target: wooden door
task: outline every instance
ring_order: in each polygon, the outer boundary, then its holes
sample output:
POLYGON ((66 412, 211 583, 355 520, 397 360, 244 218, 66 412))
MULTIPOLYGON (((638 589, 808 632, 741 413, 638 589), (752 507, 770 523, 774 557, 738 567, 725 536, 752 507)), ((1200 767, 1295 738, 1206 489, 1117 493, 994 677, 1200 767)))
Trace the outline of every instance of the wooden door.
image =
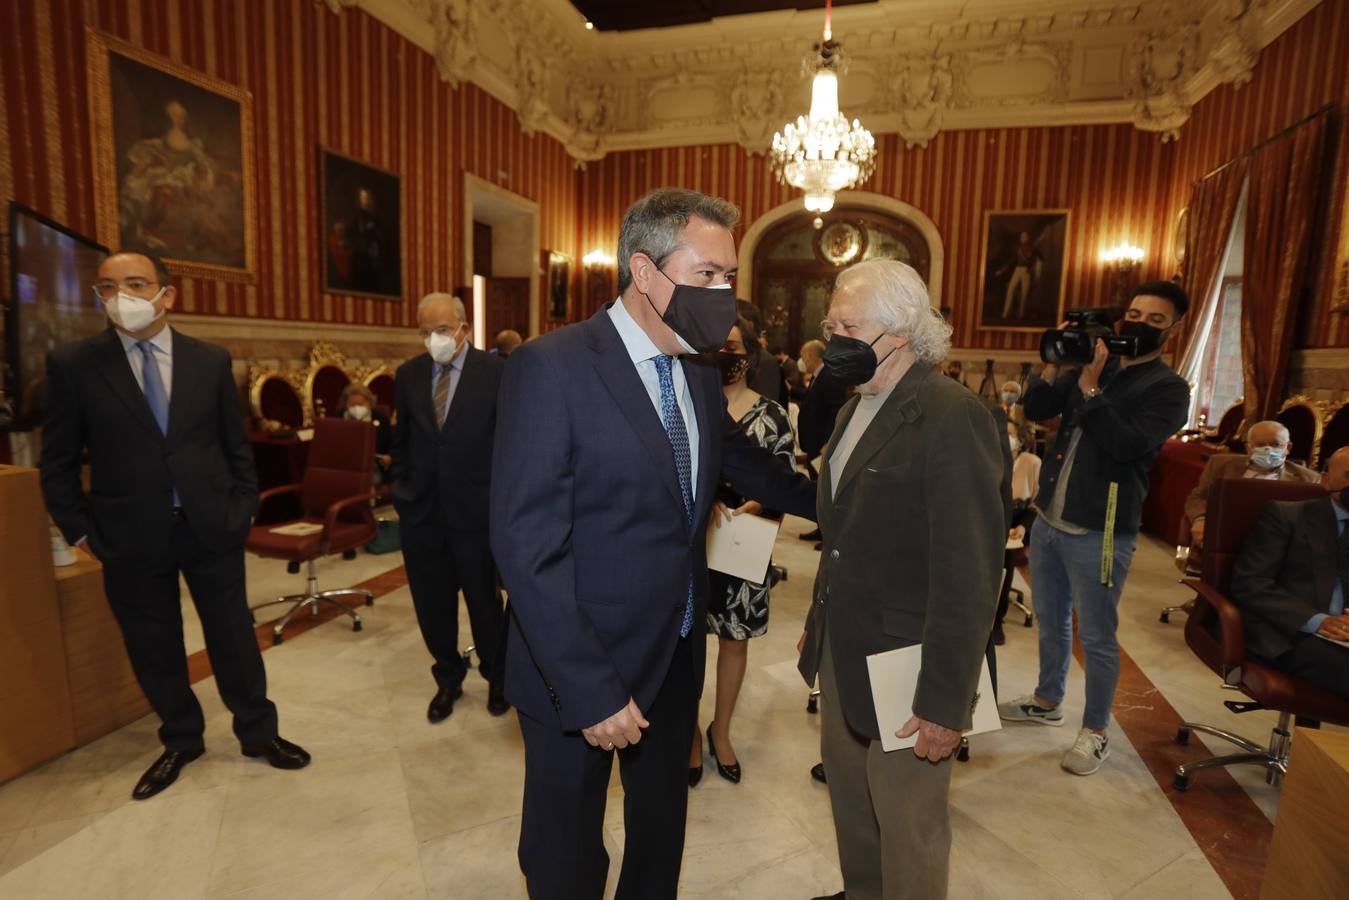
POLYGON ((522 337, 529 337, 529 323, 530 280, 526 277, 513 278, 505 277, 486 278, 486 313, 485 334, 488 347, 494 346, 496 335, 506 329, 516 330, 522 337))

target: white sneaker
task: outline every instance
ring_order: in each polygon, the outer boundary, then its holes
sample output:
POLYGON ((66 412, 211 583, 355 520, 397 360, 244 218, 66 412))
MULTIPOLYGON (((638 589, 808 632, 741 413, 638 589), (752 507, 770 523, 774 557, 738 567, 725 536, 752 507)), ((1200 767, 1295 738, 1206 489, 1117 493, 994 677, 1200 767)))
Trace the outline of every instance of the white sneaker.
POLYGON ((1061 765, 1063 769, 1077 775, 1089 775, 1097 771, 1110 754, 1108 740, 1104 734, 1098 734, 1086 728, 1081 728, 1073 746, 1064 756, 1061 765))
POLYGON ((1029 694, 996 705, 1001 719, 1013 722, 1032 722, 1057 727, 1063 724, 1064 718, 1060 707, 1047 708, 1041 707, 1036 703, 1034 694, 1029 694))

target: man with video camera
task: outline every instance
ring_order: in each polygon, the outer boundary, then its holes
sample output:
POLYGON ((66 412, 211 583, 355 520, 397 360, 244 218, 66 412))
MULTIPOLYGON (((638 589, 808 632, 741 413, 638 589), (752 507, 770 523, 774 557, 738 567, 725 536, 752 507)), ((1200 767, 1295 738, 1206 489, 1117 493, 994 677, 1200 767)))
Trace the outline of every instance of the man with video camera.
POLYGON ((1072 652, 1072 618, 1075 609, 1085 658, 1086 684, 1083 726, 1061 765, 1079 776, 1093 774, 1110 754, 1106 731, 1119 671, 1118 604, 1135 546, 1151 466, 1164 442, 1186 423, 1189 405, 1189 385, 1160 359, 1163 348, 1188 308, 1187 294, 1175 283, 1154 280, 1137 286, 1116 333, 1117 310, 1076 310, 1062 328, 1044 333, 1040 353, 1047 365, 1029 384, 1024 403, 1027 420, 1042 421, 1063 416, 1057 439, 1044 461, 1038 495, 1039 526, 1032 532, 1030 559, 1034 611, 1039 620, 1039 682, 1033 693, 998 705, 1003 720, 1061 726, 1065 720, 1061 709, 1072 652), (1073 365, 1060 374, 1059 363, 1073 365))

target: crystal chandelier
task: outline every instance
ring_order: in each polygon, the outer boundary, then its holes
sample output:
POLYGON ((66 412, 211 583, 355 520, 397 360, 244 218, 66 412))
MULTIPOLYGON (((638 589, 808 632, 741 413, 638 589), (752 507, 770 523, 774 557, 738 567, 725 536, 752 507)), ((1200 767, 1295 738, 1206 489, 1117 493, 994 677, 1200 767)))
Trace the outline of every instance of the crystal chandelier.
POLYGON ((855 119, 850 122, 838 109, 838 73, 842 65, 841 47, 833 38, 830 25, 831 3, 827 0, 823 42, 816 45, 817 56, 813 60, 812 100, 809 114, 787 124, 773 138, 770 159, 779 182, 804 190, 806 208, 820 215, 833 207, 835 193, 865 181, 874 171, 876 149, 873 135, 855 119))

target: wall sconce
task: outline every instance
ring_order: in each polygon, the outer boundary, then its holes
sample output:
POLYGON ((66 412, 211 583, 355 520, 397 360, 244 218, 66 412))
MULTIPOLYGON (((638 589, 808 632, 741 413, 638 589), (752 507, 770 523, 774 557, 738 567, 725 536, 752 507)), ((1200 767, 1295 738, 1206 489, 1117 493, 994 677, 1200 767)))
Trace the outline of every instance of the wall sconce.
POLYGON ((1145 255, 1142 249, 1127 242, 1122 243, 1103 253, 1101 259, 1114 276, 1113 296, 1116 304, 1123 306, 1127 300, 1129 287, 1132 277, 1139 268, 1145 255))
POLYGON ((614 256, 600 249, 593 249, 581 258, 586 273, 585 284, 583 318, 587 318, 605 303, 613 298, 613 291, 610 286, 610 273, 614 271, 616 263, 614 256))

